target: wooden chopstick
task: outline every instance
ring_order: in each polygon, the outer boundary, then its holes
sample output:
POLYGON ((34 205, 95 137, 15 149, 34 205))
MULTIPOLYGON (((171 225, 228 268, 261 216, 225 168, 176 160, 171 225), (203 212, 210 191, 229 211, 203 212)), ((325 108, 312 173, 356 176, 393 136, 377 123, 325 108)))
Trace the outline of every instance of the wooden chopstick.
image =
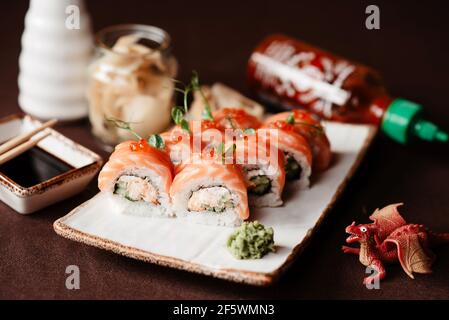
POLYGON ((31 139, 24 143, 19 145, 16 147, 8 151, 1 155, 0 156, 0 165, 1 165, 10 160, 14 158, 35 146, 38 143, 45 138, 51 134, 51 132, 45 132, 47 133, 43 133, 40 137, 33 139, 31 139))
POLYGON ((34 129, 29 132, 24 133, 16 137, 15 137, 1 145, 0 146, 0 155, 17 146, 28 140, 37 133, 49 127, 53 126, 57 123, 57 119, 52 119, 41 125, 41 126, 34 129))

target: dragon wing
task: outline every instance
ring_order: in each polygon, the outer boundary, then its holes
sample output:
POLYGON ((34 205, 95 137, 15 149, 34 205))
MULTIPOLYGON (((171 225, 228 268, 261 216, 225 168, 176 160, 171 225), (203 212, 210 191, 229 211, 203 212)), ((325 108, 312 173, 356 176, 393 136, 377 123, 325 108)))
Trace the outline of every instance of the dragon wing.
POLYGON ((368 218, 373 221, 379 227, 378 235, 380 239, 384 239, 392 232, 396 229, 406 224, 405 220, 402 217, 396 208, 400 206, 404 203, 399 203, 395 204, 391 204, 381 209, 376 209, 373 214, 368 218))
POLYGON ((410 278, 414 279, 413 272, 426 274, 431 272, 431 267, 433 260, 429 255, 431 254, 430 252, 426 253, 421 244, 419 240, 419 234, 403 232, 398 236, 386 238, 385 242, 393 243, 397 246, 398 254, 398 259, 403 269, 410 278))

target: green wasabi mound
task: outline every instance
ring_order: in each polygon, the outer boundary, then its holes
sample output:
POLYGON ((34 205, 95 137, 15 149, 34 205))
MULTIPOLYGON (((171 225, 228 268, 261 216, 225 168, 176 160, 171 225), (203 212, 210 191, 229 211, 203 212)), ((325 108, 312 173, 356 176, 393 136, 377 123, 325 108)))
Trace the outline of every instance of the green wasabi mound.
POLYGON ((228 249, 235 258, 240 259, 259 259, 269 252, 274 252, 274 232, 272 227, 266 227, 257 221, 253 222, 245 222, 231 234, 227 242, 228 249))

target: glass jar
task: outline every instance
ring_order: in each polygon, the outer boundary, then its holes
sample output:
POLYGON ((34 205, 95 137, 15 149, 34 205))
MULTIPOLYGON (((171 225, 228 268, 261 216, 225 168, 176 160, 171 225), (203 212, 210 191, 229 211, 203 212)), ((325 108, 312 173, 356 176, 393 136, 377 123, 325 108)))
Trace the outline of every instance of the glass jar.
POLYGON ((171 110, 174 94, 174 83, 172 79, 176 77, 177 69, 177 62, 171 51, 171 42, 169 34, 158 27, 131 24, 108 27, 98 32, 96 36, 96 55, 89 67, 89 77, 87 95, 89 103, 89 116, 94 136, 98 138, 104 147, 108 149, 123 141, 136 138, 131 132, 116 127, 109 119, 122 120, 130 123, 132 130, 139 134, 142 138, 148 138, 151 134, 162 132, 169 126, 171 119, 171 110))

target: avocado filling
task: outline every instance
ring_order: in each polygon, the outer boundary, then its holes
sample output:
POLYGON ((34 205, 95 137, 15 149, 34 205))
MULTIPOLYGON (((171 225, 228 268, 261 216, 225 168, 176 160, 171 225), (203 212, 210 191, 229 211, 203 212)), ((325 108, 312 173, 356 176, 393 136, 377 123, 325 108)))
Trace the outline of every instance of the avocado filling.
POLYGON ((289 181, 296 180, 300 179, 302 170, 301 166, 298 163, 294 158, 293 156, 287 154, 286 156, 285 167, 286 179, 289 181))
POLYGON ((189 211, 193 211, 197 212, 206 211, 220 213, 224 211, 229 208, 233 208, 235 207, 231 192, 227 188, 219 186, 212 187, 203 187, 198 190, 193 192, 188 202, 188 207, 189 211))
POLYGON ((271 180, 265 175, 258 175, 250 178, 249 181, 248 191, 251 193, 259 196, 263 195, 267 193, 271 190, 271 180))
POLYGON ((158 193, 155 187, 153 186, 148 177, 141 178, 136 176, 128 175, 122 175, 117 181, 114 187, 114 193, 121 196, 130 201, 136 202, 139 201, 143 201, 155 204, 159 204, 158 197, 158 193))
POLYGON ((228 239, 227 244, 228 249, 235 258, 240 259, 259 259, 269 252, 274 252, 274 232, 272 227, 266 227, 257 221, 253 222, 245 222, 237 229, 234 232, 228 239))

